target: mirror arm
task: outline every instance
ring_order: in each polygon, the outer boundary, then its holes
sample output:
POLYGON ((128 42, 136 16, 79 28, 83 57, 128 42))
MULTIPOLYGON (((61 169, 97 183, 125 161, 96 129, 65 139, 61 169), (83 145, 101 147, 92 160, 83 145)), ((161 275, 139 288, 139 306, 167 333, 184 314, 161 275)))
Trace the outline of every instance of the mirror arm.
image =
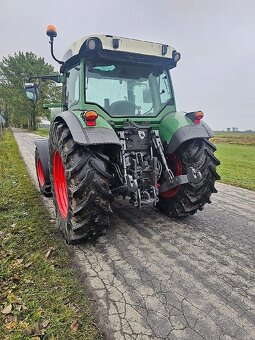
POLYGON ((59 83, 61 82, 58 75, 47 75, 43 76, 38 76, 30 77, 28 80, 29 82, 36 79, 49 80, 51 80, 55 82, 59 83))

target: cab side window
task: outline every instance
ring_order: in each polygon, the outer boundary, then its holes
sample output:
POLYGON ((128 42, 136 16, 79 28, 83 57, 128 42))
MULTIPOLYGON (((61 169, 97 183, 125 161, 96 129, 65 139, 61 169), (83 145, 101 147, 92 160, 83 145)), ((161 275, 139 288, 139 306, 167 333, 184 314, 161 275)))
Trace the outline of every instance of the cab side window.
POLYGON ((173 98, 173 95, 171 90, 169 86, 168 77, 166 71, 163 72, 163 73, 159 75, 158 80, 159 91, 160 97, 160 104, 164 104, 169 101, 170 98, 173 98))
POLYGON ((79 102, 79 95, 80 75, 80 68, 78 65, 67 72, 66 85, 66 98, 68 109, 70 108, 79 102))

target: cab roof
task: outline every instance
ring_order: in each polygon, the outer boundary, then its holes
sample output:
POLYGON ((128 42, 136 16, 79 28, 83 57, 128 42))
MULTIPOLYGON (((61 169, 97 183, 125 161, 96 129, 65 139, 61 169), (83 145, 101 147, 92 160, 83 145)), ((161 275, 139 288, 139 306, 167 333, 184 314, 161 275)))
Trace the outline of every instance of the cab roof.
POLYGON ((85 36, 75 41, 69 48, 66 52, 63 58, 64 62, 77 55, 81 54, 81 52, 88 44, 90 40, 93 40, 100 44, 100 48, 103 50, 108 51, 124 52, 134 54, 165 58, 172 58, 173 52, 175 50, 173 47, 159 43, 143 41, 139 40, 120 37, 108 35, 91 35, 89 36, 85 36))

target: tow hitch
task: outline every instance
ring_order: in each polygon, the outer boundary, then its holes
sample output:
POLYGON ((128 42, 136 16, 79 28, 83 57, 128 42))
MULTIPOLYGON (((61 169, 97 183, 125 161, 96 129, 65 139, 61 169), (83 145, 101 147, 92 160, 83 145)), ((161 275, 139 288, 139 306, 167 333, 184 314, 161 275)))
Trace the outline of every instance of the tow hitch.
POLYGON ((161 184, 159 188, 159 192, 165 192, 179 185, 185 184, 188 183, 192 184, 196 184, 200 182, 202 178, 201 172, 197 171, 192 167, 189 167, 187 170, 188 173, 185 175, 174 176, 173 172, 169 168, 165 157, 164 152, 163 146, 159 136, 159 132, 158 131, 154 131, 154 135, 153 142, 156 149, 159 153, 161 157, 162 162, 164 166, 167 179, 164 183, 161 184))
POLYGON ((164 192, 169 190, 179 185, 185 184, 187 183, 192 184, 196 184, 200 182, 202 178, 201 172, 197 171, 192 167, 190 167, 186 170, 189 172, 185 175, 181 175, 171 178, 171 181, 170 178, 159 186, 159 192, 164 192))

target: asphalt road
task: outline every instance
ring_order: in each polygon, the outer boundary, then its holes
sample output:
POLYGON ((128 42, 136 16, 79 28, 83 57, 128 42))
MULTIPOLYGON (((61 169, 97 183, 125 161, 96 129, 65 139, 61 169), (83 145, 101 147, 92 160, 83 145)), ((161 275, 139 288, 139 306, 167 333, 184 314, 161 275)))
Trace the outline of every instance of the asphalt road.
MULTIPOLYGON (((106 339, 180 339, 184 340, 201 339, 211 340, 255 339, 255 192, 224 185, 218 184, 219 193, 213 195, 212 204, 205 207, 204 211, 183 220, 170 219, 152 208, 145 208, 141 212, 122 200, 116 201, 110 227, 104 236, 100 237, 96 243, 73 246, 75 259, 87 290, 94 303, 94 310, 100 330, 104 333, 106 339)), ((33 179, 35 179, 34 156, 34 140, 41 137, 15 129, 14 133, 22 156, 33 179)), ((51 199, 46 199, 47 208, 53 211, 51 199)))

